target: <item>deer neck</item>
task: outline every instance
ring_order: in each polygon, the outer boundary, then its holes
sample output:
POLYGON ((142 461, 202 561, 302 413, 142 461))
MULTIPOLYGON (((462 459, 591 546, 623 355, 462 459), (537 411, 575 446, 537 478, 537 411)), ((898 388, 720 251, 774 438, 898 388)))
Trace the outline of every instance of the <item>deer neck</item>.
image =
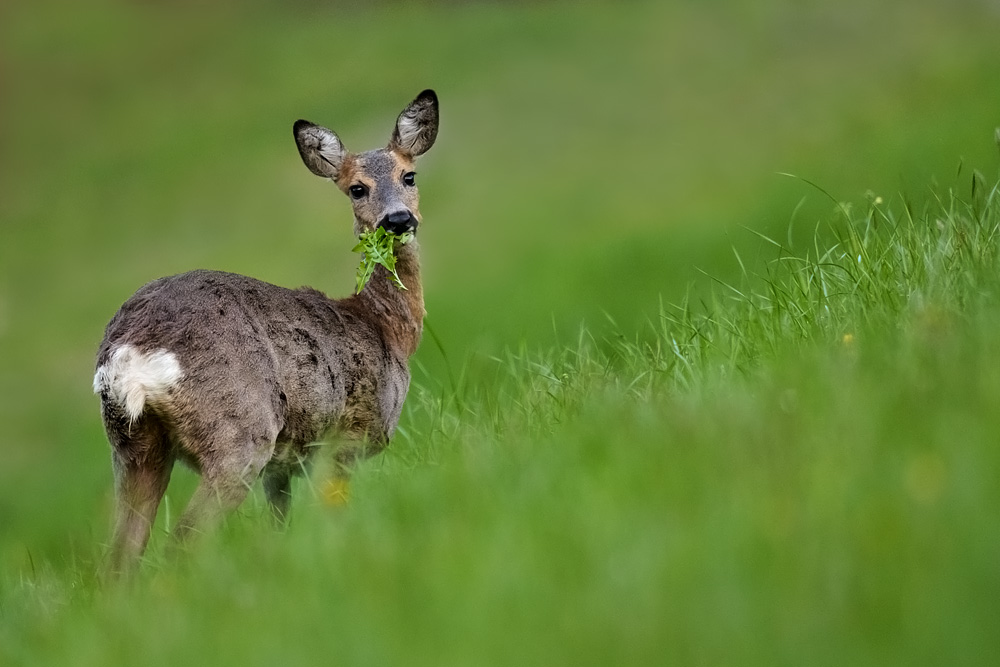
POLYGON ((377 266, 369 282, 356 297, 366 310, 375 316, 389 346, 406 357, 411 356, 416 350, 422 334, 422 324, 425 312, 419 262, 418 240, 414 239, 396 249, 396 272, 406 289, 402 290, 394 282, 390 273, 382 265, 377 266))

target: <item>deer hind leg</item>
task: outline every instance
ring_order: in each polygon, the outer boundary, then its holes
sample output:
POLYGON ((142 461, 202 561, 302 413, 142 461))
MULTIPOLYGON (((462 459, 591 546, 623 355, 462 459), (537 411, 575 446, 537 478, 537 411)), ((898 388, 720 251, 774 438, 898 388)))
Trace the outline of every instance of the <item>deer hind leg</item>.
POLYGON ((160 503, 168 485, 175 458, 166 435, 153 418, 147 416, 129 427, 108 426, 108 434, 112 444, 116 499, 115 520, 108 567, 112 575, 129 574, 138 564, 148 542, 153 522, 160 503))
POLYGON ((183 542, 193 534, 209 532, 228 514, 236 509, 245 499, 255 481, 272 456, 277 429, 267 429, 263 431, 266 435, 253 436, 248 429, 240 429, 234 438, 217 440, 198 457, 202 479, 173 531, 174 543, 183 542))

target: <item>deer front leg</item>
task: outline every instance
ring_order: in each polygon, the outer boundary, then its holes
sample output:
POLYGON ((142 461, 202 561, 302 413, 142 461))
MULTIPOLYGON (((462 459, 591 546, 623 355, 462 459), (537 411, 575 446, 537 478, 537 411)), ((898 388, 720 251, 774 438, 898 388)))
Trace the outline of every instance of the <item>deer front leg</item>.
POLYGON ((379 453, 388 445, 389 437, 385 430, 366 428, 342 434, 335 446, 333 459, 321 488, 322 500, 330 506, 341 506, 348 502, 350 495, 350 480, 355 464, 359 461, 379 453))
POLYGON ((287 465, 278 463, 272 463, 265 467, 263 475, 263 484, 265 495, 275 521, 280 526, 287 523, 291 498, 291 472, 287 465))

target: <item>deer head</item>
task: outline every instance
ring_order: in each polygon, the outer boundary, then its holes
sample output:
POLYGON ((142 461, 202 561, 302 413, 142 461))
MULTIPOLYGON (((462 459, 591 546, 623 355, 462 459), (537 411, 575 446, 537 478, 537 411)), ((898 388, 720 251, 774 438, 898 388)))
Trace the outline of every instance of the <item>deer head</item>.
POLYGON ((436 139, 439 117, 437 95, 431 90, 424 90, 399 115, 387 147, 360 153, 349 152, 333 131, 304 120, 296 121, 293 129, 299 152, 305 164, 315 175, 332 180, 352 201, 354 217, 354 229, 356 236, 380 226, 393 233, 416 232, 420 219, 414 167, 415 159, 430 149, 436 139))

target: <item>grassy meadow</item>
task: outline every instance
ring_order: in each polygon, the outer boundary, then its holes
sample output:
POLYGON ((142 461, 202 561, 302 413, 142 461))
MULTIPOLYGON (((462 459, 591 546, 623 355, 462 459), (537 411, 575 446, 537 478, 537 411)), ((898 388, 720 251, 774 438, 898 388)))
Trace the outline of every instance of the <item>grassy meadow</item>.
POLYGON ((501 3, 420 2, 74 3, 54 1, 5 5, 0 15, 0 665, 353 664, 481 665, 734 664, 987 664, 997 660, 1000 619, 1000 354, 1000 162, 997 143, 1000 10, 982 1, 501 3), (216 268, 346 296, 356 267, 347 199, 303 168, 290 133, 297 117, 327 125, 356 151, 384 144, 401 107, 426 86, 438 90, 442 120, 438 144, 420 161, 421 239, 429 329, 411 365, 414 379, 395 439, 386 453, 358 465, 346 506, 333 503, 322 475, 297 481, 291 526, 280 532, 271 527, 259 488, 225 527, 178 560, 165 557, 166 535, 197 479, 184 469, 175 471, 142 571, 128 586, 103 586, 96 577, 109 532, 112 496, 108 450, 90 383, 103 327, 122 301, 147 280, 195 268, 216 268))

